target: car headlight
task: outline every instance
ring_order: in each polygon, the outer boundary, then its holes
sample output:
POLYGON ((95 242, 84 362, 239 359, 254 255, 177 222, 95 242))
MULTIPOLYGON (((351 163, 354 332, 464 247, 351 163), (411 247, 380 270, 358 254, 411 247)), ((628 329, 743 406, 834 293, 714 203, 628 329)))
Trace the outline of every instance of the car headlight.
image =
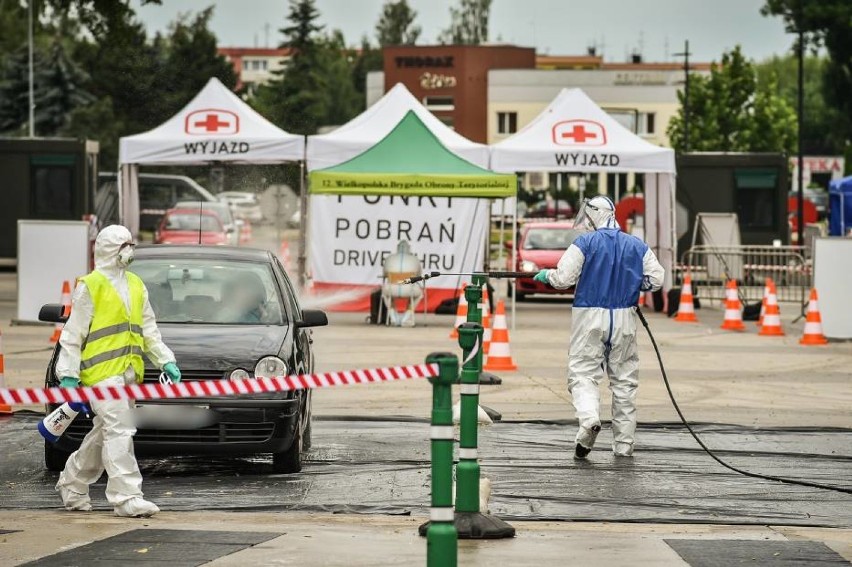
POLYGON ((249 379, 251 377, 248 371, 240 368, 231 372, 229 379, 233 381, 249 379))
POLYGON ((526 261, 522 261, 521 266, 522 271, 527 272, 534 272, 539 271, 540 268, 534 262, 525 260, 526 261))
POLYGON ((267 356, 258 361, 254 371, 255 378, 268 378, 287 375, 287 364, 279 358, 274 356, 267 356))

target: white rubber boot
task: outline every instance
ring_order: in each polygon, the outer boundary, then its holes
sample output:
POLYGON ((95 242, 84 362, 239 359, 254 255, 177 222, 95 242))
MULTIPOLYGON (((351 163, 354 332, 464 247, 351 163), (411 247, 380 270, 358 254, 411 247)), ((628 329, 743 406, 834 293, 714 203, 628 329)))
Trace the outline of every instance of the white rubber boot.
POLYGON ((576 437, 575 458, 578 459, 585 459, 592 449, 594 445, 597 436, 601 429, 600 423, 597 423, 588 428, 580 426, 576 437))
POLYGON ((620 457, 632 457, 633 453, 633 444, 629 443, 621 442, 613 442, 613 452, 615 456, 620 457))

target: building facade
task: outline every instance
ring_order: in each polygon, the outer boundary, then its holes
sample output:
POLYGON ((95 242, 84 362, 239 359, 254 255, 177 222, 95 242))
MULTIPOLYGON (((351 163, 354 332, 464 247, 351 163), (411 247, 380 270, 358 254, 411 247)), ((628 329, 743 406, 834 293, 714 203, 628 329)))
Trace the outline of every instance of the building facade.
POLYGON ((233 66, 238 79, 236 88, 239 90, 244 89, 250 93, 259 85, 266 83, 274 77, 273 73, 282 69, 290 57, 290 49, 284 48, 248 48, 222 47, 217 50, 219 54, 224 56, 233 66))

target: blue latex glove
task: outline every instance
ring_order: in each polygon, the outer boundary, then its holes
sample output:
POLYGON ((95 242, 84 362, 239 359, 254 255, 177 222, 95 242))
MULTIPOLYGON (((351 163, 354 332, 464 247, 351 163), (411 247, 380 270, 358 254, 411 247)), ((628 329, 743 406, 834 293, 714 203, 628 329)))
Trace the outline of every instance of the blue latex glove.
POLYGON ((549 270, 544 269, 546 270, 541 270, 535 275, 533 279, 536 281, 549 285, 548 276, 547 278, 549 270))
POLYGON ((163 372, 169 377, 173 384, 178 384, 181 380, 181 373, 179 369, 175 363, 171 362, 165 364, 163 368, 163 372))
POLYGON ((65 376, 60 379, 59 386, 63 388, 74 388, 80 386, 80 381, 77 377, 65 376))

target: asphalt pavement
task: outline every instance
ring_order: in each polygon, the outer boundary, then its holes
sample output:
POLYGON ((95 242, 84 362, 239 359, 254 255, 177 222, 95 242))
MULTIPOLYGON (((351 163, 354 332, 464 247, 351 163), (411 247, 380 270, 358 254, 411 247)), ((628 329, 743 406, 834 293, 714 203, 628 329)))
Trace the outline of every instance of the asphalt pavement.
MULTIPOLYGON (((491 511, 510 521, 519 531, 515 540, 460 542, 460 565, 567 565, 639 565, 801 565, 847 564, 852 558, 852 496, 750 479, 727 471, 705 456, 679 425, 664 390, 649 341, 640 336, 639 431, 635 458, 622 462, 609 452, 607 426, 587 464, 573 461, 571 442, 576 427, 565 378, 571 306, 563 301, 544 300, 520 304, 510 343, 519 372, 501 374, 503 385, 482 387, 482 403, 502 413, 503 421, 481 429, 482 472, 492 481, 491 511)), ((107 564, 145 561, 145 565, 395 565, 425 562, 425 541, 415 534, 428 509, 428 419, 431 397, 426 381, 322 389, 314 392, 315 444, 300 475, 273 475, 267 459, 169 458, 143 460, 146 492, 164 511, 148 521, 113 518, 103 497, 103 481, 93 488, 94 513, 64 513, 52 488, 56 475, 41 468, 41 441, 34 429, 36 415, 26 411, 0 422, 0 566, 39 560, 41 565, 107 564)), ((802 326, 791 306, 781 304, 786 337, 758 337, 753 323, 744 334, 722 332, 719 305, 698 310, 699 324, 678 324, 656 313, 649 316, 677 396, 685 412, 720 455, 749 470, 852 486, 852 343, 807 348, 797 345, 802 326)), ((363 314, 331 314, 331 326, 314 330, 318 371, 419 363, 430 352, 458 349, 449 336, 451 316, 421 316, 414 330, 366 326, 363 314)), ((49 353, 50 327, 14 327, 14 274, 0 272, 0 327, 4 338, 7 383, 11 386, 40 385, 49 353)), ((255 241, 276 250, 277 233, 264 227, 255 230, 255 241)), ((608 419, 609 395, 603 388, 603 419, 608 419)))

